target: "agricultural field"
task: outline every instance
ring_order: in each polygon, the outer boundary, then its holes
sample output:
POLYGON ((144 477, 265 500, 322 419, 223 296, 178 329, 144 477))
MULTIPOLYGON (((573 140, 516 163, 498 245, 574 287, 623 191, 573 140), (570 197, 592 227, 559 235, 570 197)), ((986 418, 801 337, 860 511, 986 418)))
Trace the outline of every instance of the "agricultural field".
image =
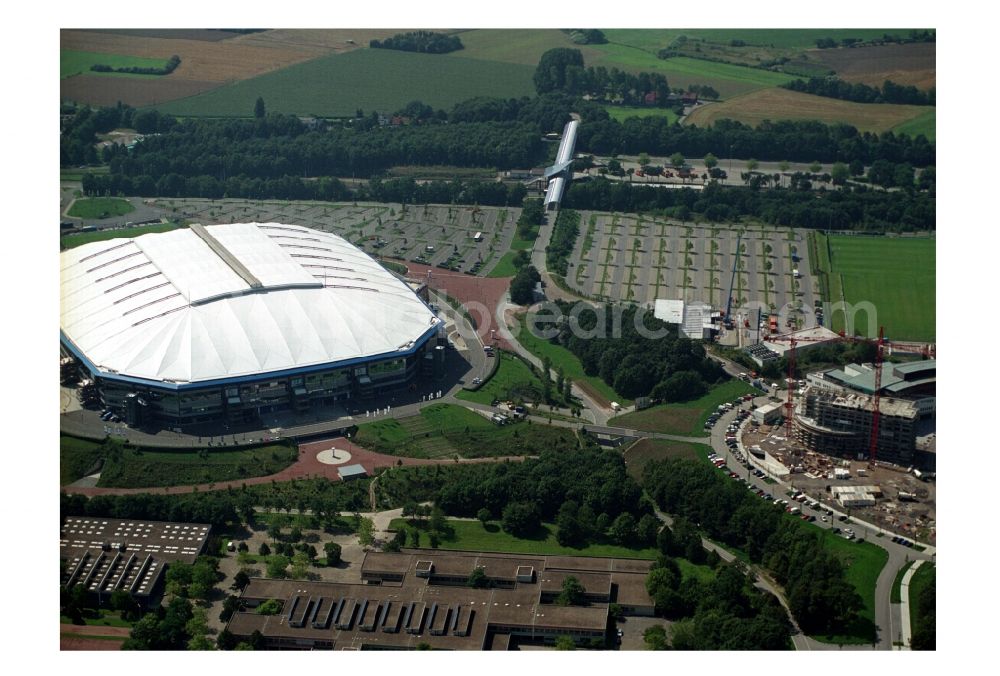
POLYGON ((853 126, 863 132, 867 131, 880 133, 893 130, 928 113, 928 106, 881 104, 865 104, 824 97, 778 88, 769 88, 699 107, 686 118, 685 123, 700 126, 708 126, 721 119, 732 119, 755 127, 765 120, 817 120, 828 124, 845 123, 853 126))
POLYGON ((734 301, 739 305, 754 301, 778 308, 786 304, 812 306, 816 296, 810 275, 795 278, 794 270, 809 271, 806 232, 798 229, 746 226, 741 229, 723 226, 704 226, 633 214, 587 212, 582 215, 581 230, 570 259, 566 283, 574 291, 585 297, 608 302, 623 301, 650 307, 658 299, 679 299, 711 303, 717 307, 725 305, 731 282, 734 301), (738 273, 733 277, 734 263, 738 273))
POLYGON ((676 113, 672 110, 666 108, 646 107, 634 107, 606 105, 605 108, 612 119, 622 122, 631 117, 665 117, 671 125, 679 119, 676 113))
MULTIPOLYGON (((60 50, 60 79, 66 78, 78 74, 91 73, 91 65, 105 65, 115 68, 133 67, 152 68, 164 67, 166 59, 146 58, 113 54, 72 50, 60 50)), ((94 74, 100 76, 144 78, 155 78, 164 76, 106 72, 94 74)))
POLYGON ((837 72, 838 77, 849 82, 859 82, 874 86, 881 86, 887 79, 902 85, 912 85, 920 89, 929 89, 936 86, 936 43, 914 43, 901 45, 896 44, 843 49, 815 50, 809 54, 837 72))
MULTIPOLYGON (((828 281, 828 301, 835 303, 843 299, 852 306, 866 301, 875 305, 878 325, 883 326, 887 337, 897 340, 931 341, 935 339, 935 304, 936 239, 930 238, 857 237, 816 233, 817 248, 820 256, 819 268, 828 281)), ((874 337, 878 334, 877 326, 869 326, 870 318, 864 313, 856 313, 852 325, 845 326, 845 313, 835 312, 830 319, 834 330, 874 337)))
POLYGON ((607 29, 603 31, 609 42, 625 44, 655 52, 669 45, 673 40, 682 35, 692 38, 711 42, 727 44, 734 40, 740 40, 749 45, 764 46, 794 50, 802 50, 815 48, 816 40, 822 38, 832 38, 838 41, 845 38, 855 38, 865 40, 880 38, 883 34, 897 32, 891 29, 829 29, 825 28, 809 29, 772 29, 750 28, 726 29, 607 29))
POLYGON ((324 56, 192 97, 158 106, 159 110, 176 115, 222 117, 251 115, 257 96, 263 97, 269 111, 293 114, 339 117, 353 116, 357 110, 392 112, 417 99, 436 108, 450 109, 455 103, 477 96, 518 97, 534 95, 532 79, 534 67, 442 55, 421 54, 386 50, 360 49, 346 53, 324 56))
POLYGON ((675 458, 693 460, 707 460, 708 453, 712 451, 711 447, 707 445, 661 439, 643 438, 628 447, 623 453, 628 473, 637 481, 641 481, 646 463, 675 458))
POLYGON ((316 31, 300 30, 268 31, 215 40, 204 39, 206 31, 156 31, 157 35, 138 34, 134 31, 64 30, 60 31, 60 52, 85 52, 156 60, 159 65, 176 53, 182 60, 178 67, 171 75, 148 78, 111 78, 87 72, 60 81, 60 98, 96 105, 113 105, 118 101, 137 107, 155 105, 202 92, 334 52, 356 49, 370 37, 383 37, 395 31, 316 31), (347 44, 348 34, 355 34, 355 44, 347 44))
MULTIPOLYGON (((710 414, 721 404, 732 401, 737 397, 750 393, 759 394, 759 391, 741 380, 731 380, 711 388, 703 397, 692 401, 663 404, 640 411, 632 412, 617 416, 608 421, 609 426, 653 432, 693 436, 710 436, 703 428, 704 424, 710 414)), ((695 451, 699 445, 694 443, 695 451)))
POLYGON ((908 121, 898 125, 891 130, 897 134, 907 134, 914 137, 918 135, 923 134, 932 144, 936 139, 936 108, 932 107, 908 121))

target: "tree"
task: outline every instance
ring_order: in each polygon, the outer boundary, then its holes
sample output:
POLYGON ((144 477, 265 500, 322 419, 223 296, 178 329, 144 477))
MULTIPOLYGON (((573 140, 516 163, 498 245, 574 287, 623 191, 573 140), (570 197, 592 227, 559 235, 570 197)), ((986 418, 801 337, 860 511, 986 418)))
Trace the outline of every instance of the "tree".
POLYGON ((638 163, 644 172, 647 171, 650 164, 650 159, 649 155, 645 152, 640 152, 637 159, 638 163))
POLYGON ((645 630, 643 634, 644 642, 648 650, 668 650, 669 646, 665 628, 661 625, 653 625, 645 630))
POLYGON ((751 158, 746 160, 746 165, 749 172, 755 171, 759 166, 759 161, 753 158, 751 158))
POLYGON ((517 537, 525 537, 534 533, 541 527, 541 518, 537 502, 511 502, 503 510, 501 525, 503 530, 517 537))
POLYGON ((432 511, 429 525, 431 530, 439 533, 443 533, 447 526, 447 524, 443 510, 439 507, 435 505, 432 511))
POLYGON ((286 577, 286 570, 290 562, 289 558, 283 555, 275 555, 267 562, 266 570, 268 577, 277 578, 282 578, 286 577))
POLYGON ((414 548, 419 548, 421 545, 421 535, 419 530, 415 528, 410 530, 410 546, 414 548))
POLYGON ((541 276, 534 266, 528 265, 519 269, 514 277, 511 281, 510 290, 511 301, 519 305, 531 305, 534 301, 534 290, 537 283, 541 281, 541 276))
MULTIPOLYGON (((220 620, 227 623, 234 613, 241 608, 242 603, 240 597, 233 595, 228 595, 224 602, 222 610, 220 614, 220 620)), ((225 650, 230 648, 221 648, 225 650)))
POLYGON ((241 570, 235 574, 231 588, 241 590, 245 589, 250 581, 249 575, 245 571, 241 570))
POLYGON ((555 604, 563 606, 576 606, 583 605, 584 600, 585 588, 575 576, 570 575, 565 577, 562 583, 562 590, 555 600, 555 604))
POLYGON ((569 500, 564 502, 560 508, 558 516, 556 520, 557 532, 557 542, 563 546, 576 546, 582 543, 584 533, 578 518, 579 505, 574 501, 569 500))
POLYGON ((849 170, 847 165, 842 162, 833 163, 830 174, 833 185, 844 185, 849 177, 849 170))
POLYGON ((685 163, 685 159, 684 155, 680 152, 674 152, 670 157, 671 164, 676 168, 681 168, 685 163))
POLYGON ((362 517, 358 524, 358 534, 359 544, 363 547, 371 546, 374 542, 374 524, 371 518, 366 517, 362 517))
POLYGON ((821 163, 817 161, 813 161, 809 166, 810 172, 815 174, 820 172, 822 168, 821 163))
POLYGON ((216 644, 219 650, 232 650, 236 648, 237 644, 235 636, 225 628, 218 633, 216 644))
POLYGON ((489 586, 489 580, 485 573, 485 569, 481 567, 476 567, 469 576, 467 582, 467 586, 475 588, 485 588, 489 586))
POLYGON ((576 649, 576 645, 574 639, 568 635, 559 635, 555 641, 555 649, 561 651, 571 651, 576 649))
POLYGON ((564 89, 567 84, 567 71, 574 67, 582 69, 584 65, 583 55, 578 49, 562 48, 554 48, 543 53, 536 68, 533 78, 537 94, 542 94, 555 90, 564 89))
POLYGON ((655 544, 657 538, 657 534, 660 527, 660 521, 653 514, 644 514, 638 522, 637 531, 637 537, 640 543, 647 546, 655 544))
POLYGON ((710 170, 718 165, 718 159, 711 152, 705 155, 703 160, 705 167, 710 170))
POLYGON ((277 599, 268 599, 257 606, 256 613, 260 615, 276 615, 280 613, 282 608, 282 603, 277 599))
POLYGON ((281 528, 280 524, 276 521, 272 521, 268 527, 267 533, 273 542, 275 542, 281 539, 281 528))
POLYGON ((484 528, 492 516, 489 510, 485 508, 480 508, 476 514, 476 518, 480 521, 484 528))
POLYGON ((256 119, 261 119, 265 118, 266 114, 265 102, 262 97, 257 97, 254 107, 254 115, 256 119))
POLYGON ((262 542, 259 548, 259 554, 262 556, 268 556, 271 554, 271 550, 269 546, 266 542, 262 542))
POLYGON ((302 531, 300 527, 296 525, 292 527, 289 538, 291 542, 299 542, 302 538, 302 531))
POLYGON ((339 565, 341 561, 342 549, 341 545, 332 541, 324 543, 324 550, 327 561, 327 566, 334 566, 339 565))
POLYGON ((138 620, 142 615, 142 608, 130 593, 122 589, 117 589, 112 593, 110 601, 112 608, 120 613, 122 620, 133 622, 138 620))

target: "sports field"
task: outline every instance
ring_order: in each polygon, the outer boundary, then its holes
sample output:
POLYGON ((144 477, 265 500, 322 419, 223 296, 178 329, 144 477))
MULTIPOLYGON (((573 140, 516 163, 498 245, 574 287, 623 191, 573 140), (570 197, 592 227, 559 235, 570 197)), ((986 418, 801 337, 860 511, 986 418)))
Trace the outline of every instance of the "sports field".
POLYGON ((105 65, 115 68, 131 67, 154 68, 162 68, 165 64, 165 59, 147 58, 125 55, 101 53, 73 50, 60 50, 60 78, 66 78, 77 74, 92 73, 96 75, 105 76, 143 78, 155 78, 163 76, 107 72, 99 73, 91 71, 91 65, 105 65))
MULTIPOLYGON (((859 131, 880 133, 890 130, 903 131, 900 126, 906 124, 915 124, 915 120, 930 113, 930 126, 933 127, 934 109, 922 106, 883 104, 864 104, 797 92, 780 88, 768 88, 746 94, 721 102, 703 106, 695 110, 684 123, 700 126, 707 126, 726 117, 755 127, 765 120, 817 120, 828 124, 845 123, 856 127, 859 131)), ((919 122, 915 128, 926 128, 927 122, 919 122)))
MULTIPOLYGON (((828 300, 835 303, 843 299, 852 306, 868 301, 873 305, 877 314, 873 326, 869 327, 869 319, 864 312, 855 313, 853 325, 846 327, 847 332, 872 337, 877 336, 879 326, 883 326, 887 337, 897 340, 935 341, 935 296, 936 240, 932 238, 900 238, 824 235, 817 233, 820 270, 826 272, 829 285, 828 300)), ((835 312, 830 319, 834 330, 845 330, 845 313, 835 312)))
POLYGON ((123 215, 132 212, 135 208, 131 203, 124 199, 104 197, 94 197, 92 198, 82 198, 75 200, 68 212, 68 216, 85 219, 100 219, 123 215))
POLYGON ((509 98, 534 95, 533 66, 494 62, 466 58, 385 50, 361 49, 350 52, 324 56, 197 95, 156 106, 161 111, 182 116, 251 117, 257 96, 264 98, 268 112, 335 117, 353 116, 357 110, 391 112, 402 108, 411 101, 419 100, 435 108, 450 109, 455 103, 478 96, 509 98))

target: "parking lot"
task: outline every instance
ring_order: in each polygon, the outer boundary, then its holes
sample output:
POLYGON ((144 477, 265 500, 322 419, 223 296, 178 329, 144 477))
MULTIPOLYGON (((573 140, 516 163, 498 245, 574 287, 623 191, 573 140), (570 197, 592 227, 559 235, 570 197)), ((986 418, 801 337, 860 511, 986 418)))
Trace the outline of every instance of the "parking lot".
POLYGON ((338 234, 371 254, 477 274, 485 274, 511 246, 520 209, 470 206, 303 202, 270 200, 158 198, 144 201, 144 206, 169 219, 184 219, 206 225, 236 222, 277 222, 300 225, 338 234))
POLYGON ((784 227, 746 226, 740 228, 683 223, 633 214, 582 212, 579 236, 570 261, 567 283, 586 296, 609 301, 622 300, 650 306, 657 297, 709 302, 717 307, 725 306, 732 278, 734 260, 738 260, 732 295, 738 305, 759 302, 777 309, 790 302, 812 308, 817 292, 809 275, 808 249, 805 230, 784 227), (797 278, 794 273, 797 269, 802 276, 797 278))

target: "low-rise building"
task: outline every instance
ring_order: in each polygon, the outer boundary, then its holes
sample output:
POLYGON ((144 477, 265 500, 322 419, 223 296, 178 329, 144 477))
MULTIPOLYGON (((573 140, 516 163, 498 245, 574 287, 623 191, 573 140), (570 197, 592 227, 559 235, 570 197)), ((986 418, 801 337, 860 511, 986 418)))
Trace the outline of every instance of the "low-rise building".
POLYGON ((550 643, 560 636, 569 636, 578 642, 605 638, 610 603, 618 603, 628 615, 653 615, 653 602, 644 588, 651 561, 572 557, 519 556, 498 554, 405 550, 399 553, 369 552, 362 563, 360 583, 309 582, 253 578, 242 594, 244 609, 234 614, 226 628, 240 641, 259 631, 269 649, 413 649, 424 644, 435 649, 468 650, 507 650, 512 640, 550 643), (555 604, 565 578, 573 576, 584 586, 583 606, 564 606, 555 604), (269 598, 282 601, 282 611, 276 615, 258 615, 254 609, 269 598), (477 570, 482 570, 481 587, 468 587, 469 577, 477 570))

